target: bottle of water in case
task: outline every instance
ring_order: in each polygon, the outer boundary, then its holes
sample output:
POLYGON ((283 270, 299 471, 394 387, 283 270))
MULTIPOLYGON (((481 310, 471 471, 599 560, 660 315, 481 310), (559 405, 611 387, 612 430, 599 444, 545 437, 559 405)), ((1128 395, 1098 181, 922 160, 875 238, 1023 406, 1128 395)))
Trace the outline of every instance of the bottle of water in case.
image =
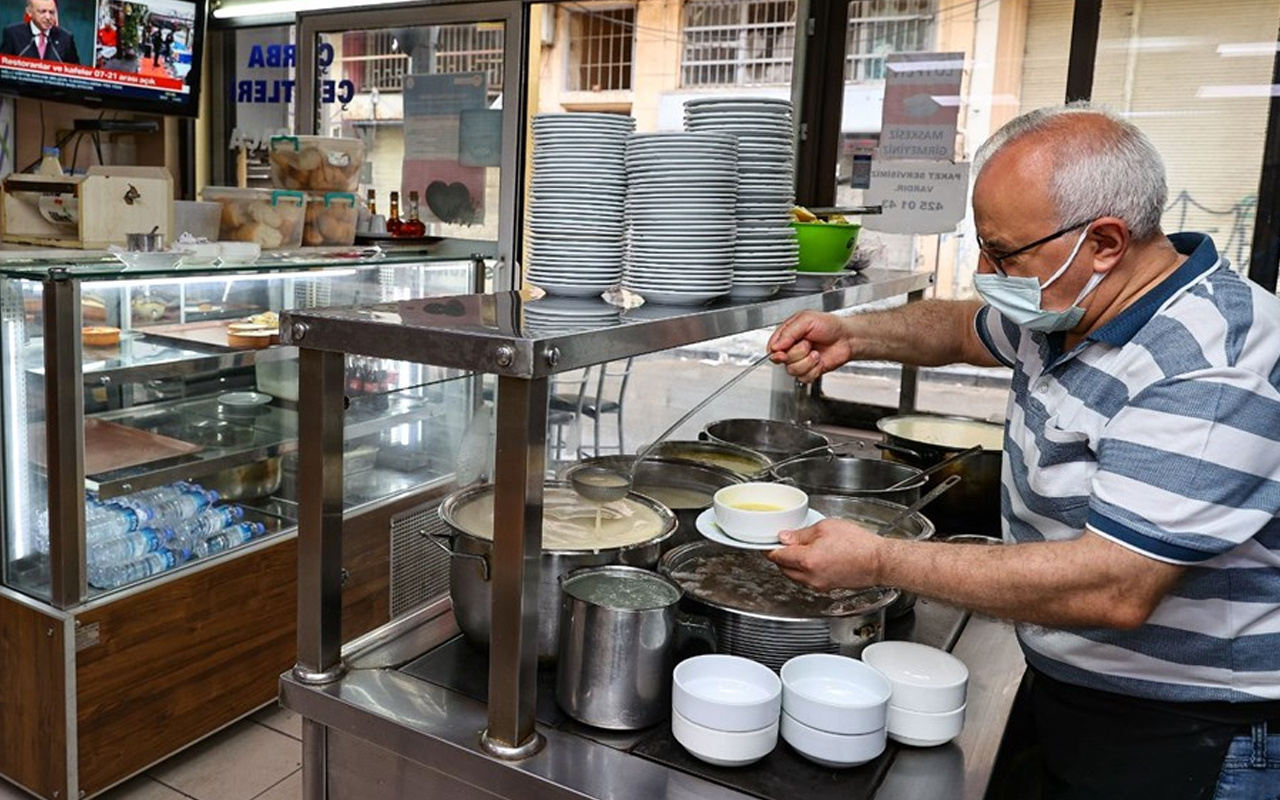
POLYGON ((252 522, 241 522, 224 529, 199 541, 194 550, 194 554, 198 557, 204 557, 225 551, 247 542, 256 536, 262 535, 265 531, 265 526, 260 523, 252 522))
POLYGON ((218 498, 218 493, 214 491, 206 491, 190 489, 177 496, 154 504, 152 508, 157 522, 171 527, 180 525, 182 521, 195 516, 200 512, 212 505, 218 498))
POLYGON ((138 559, 102 567, 89 569, 88 574, 89 583, 98 588, 108 589, 117 587, 152 576, 186 561, 190 556, 190 552, 184 550, 163 549, 147 554, 138 559))
POLYGON ((87 557, 90 566, 106 566, 134 560, 146 554, 159 551, 174 537, 173 532, 166 528, 144 528, 128 532, 120 536, 92 542, 88 545, 87 557))
POLYGON ((86 509, 86 535, 90 541, 117 537, 140 528, 151 518, 149 512, 112 504, 86 509))
POLYGON ((206 509, 195 516, 183 521, 173 529, 177 535, 197 540, 208 536, 238 522, 243 516, 243 509, 237 505, 225 505, 206 509))

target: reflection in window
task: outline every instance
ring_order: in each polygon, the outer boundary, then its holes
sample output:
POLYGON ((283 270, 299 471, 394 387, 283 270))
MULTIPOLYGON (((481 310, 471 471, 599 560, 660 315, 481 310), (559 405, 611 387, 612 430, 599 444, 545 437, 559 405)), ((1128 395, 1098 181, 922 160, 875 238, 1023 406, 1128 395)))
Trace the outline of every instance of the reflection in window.
POLYGON ((485 72, 489 101, 496 99, 502 92, 502 72, 504 41, 504 26, 500 22, 439 26, 435 29, 437 34, 434 50, 434 73, 452 73, 485 72))
MULTIPOLYGON (((429 30, 430 40, 425 43, 434 68, 427 71, 437 73, 482 72, 486 73, 490 100, 501 93, 502 83, 503 29, 501 25, 467 24, 462 25, 438 26, 429 30)), ((406 31, 384 30, 346 32, 342 38, 342 71, 355 85, 357 94, 375 90, 397 92, 402 90, 404 76, 410 72, 410 54, 404 50, 407 43, 417 43, 418 36, 409 36, 410 42, 401 42, 401 35, 406 31)))
POLYGON ((569 10, 570 47, 568 85, 572 91, 601 91, 630 90, 632 86, 635 15, 634 6, 604 10, 576 8, 569 10))
POLYGON ((853 82, 884 79, 884 56, 893 53, 927 52, 933 49, 936 8, 936 0, 851 0, 849 8, 849 28, 847 37, 845 82, 853 82))
POLYGON ((795 0, 687 0, 684 9, 684 47, 681 66, 682 85, 688 87, 710 86, 785 85, 791 83, 794 57, 796 6, 795 0))
POLYGON ((399 51, 399 44, 393 32, 385 30, 353 31, 343 35, 342 54, 343 73, 354 83, 356 92, 363 93, 373 90, 384 91, 401 91, 403 78, 408 69, 409 59, 407 54, 399 51))

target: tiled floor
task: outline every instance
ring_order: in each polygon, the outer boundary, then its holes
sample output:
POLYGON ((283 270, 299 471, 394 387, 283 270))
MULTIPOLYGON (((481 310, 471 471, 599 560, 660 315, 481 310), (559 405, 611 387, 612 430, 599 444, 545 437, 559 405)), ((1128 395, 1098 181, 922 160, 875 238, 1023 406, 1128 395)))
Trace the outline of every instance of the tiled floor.
MULTIPOLYGON (((293 712, 277 707, 269 707, 178 754, 99 797, 103 800, 300 800, 302 793, 301 766, 301 718, 293 712)), ((0 780, 0 800, 30 800, 29 796, 0 780)))

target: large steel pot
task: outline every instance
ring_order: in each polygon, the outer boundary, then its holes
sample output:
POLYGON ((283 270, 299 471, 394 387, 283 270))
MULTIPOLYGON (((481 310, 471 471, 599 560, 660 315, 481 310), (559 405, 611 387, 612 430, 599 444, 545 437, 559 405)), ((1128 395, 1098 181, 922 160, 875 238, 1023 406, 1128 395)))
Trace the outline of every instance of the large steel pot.
POLYGON ((818 455, 772 466, 769 472, 775 480, 791 484, 811 494, 834 495, 845 495, 853 497, 873 497, 890 502, 908 505, 918 499, 922 489, 928 482, 928 477, 919 477, 896 489, 887 488, 921 474, 921 470, 909 465, 876 459, 845 456, 818 455))
MULTIPOLYGON (((708 464, 674 459, 646 457, 635 469, 632 490, 655 500, 675 513, 678 523, 677 532, 665 541, 662 548, 664 553, 682 544, 703 539, 696 529, 696 519, 703 511, 711 506, 714 493, 723 487, 743 482, 745 478, 738 473, 708 464)), ((625 473, 631 470, 635 455, 612 455, 587 459, 580 463, 599 465, 625 473)), ((575 466, 571 464, 562 469, 562 473, 575 466)))
POLYGON ((685 591, 682 606, 690 613, 708 618, 716 632, 717 652, 748 657, 778 671, 789 658, 811 652, 837 653, 857 657, 865 646, 883 638, 887 608, 899 597, 899 591, 887 588, 818 593, 791 581, 760 551, 735 548, 705 540, 679 547, 663 556, 658 570, 672 579, 685 591))
POLYGON ((830 440, 825 436, 799 424, 774 420, 743 418, 721 420, 707 424, 704 428, 704 434, 710 441, 734 444, 754 450, 776 460, 831 444, 830 440))
MULTIPOLYGON (((810 494, 809 507, 829 517, 850 520, 877 531, 906 509, 905 505, 878 498, 823 494, 810 494)), ((935 532, 935 525, 921 512, 915 512, 883 535, 889 538, 899 538, 921 541, 931 539, 935 532)), ((913 608, 916 600, 916 594, 900 590, 899 597, 887 608, 887 616, 891 619, 901 616, 913 608)))
POLYGON ((707 441, 671 440, 658 443, 646 458, 658 457, 669 460, 693 462, 729 471, 748 479, 758 475, 769 467, 773 463, 773 459, 766 455, 751 449, 728 443, 707 441))
POLYGON ((877 428, 886 436, 886 458, 924 469, 975 445, 983 445, 981 452, 944 468, 931 476, 929 489, 952 475, 959 475, 963 480, 931 504, 930 516, 945 533, 971 533, 999 536, 1000 530, 1003 426, 967 418, 919 414, 887 417, 877 421, 877 428))
MULTIPOLYGON (((541 553, 537 595, 537 651, 539 660, 548 663, 555 661, 559 645, 559 577, 572 570, 585 567, 617 564, 653 568, 660 557, 664 541, 675 533, 677 522, 674 513, 648 497, 632 492, 622 501, 648 509, 656 515, 658 530, 653 536, 635 544, 597 549, 552 549, 544 547, 541 553)), ((469 505, 493 496, 494 484, 481 484, 460 490, 446 497, 439 509, 440 518, 450 527, 450 592, 454 613, 460 628, 469 641, 483 649, 488 647, 491 625, 490 584, 493 542, 464 528, 459 522, 459 513, 469 505)), ((544 500, 552 497, 554 492, 573 494, 568 485, 558 482, 547 482, 544 492, 544 500)))

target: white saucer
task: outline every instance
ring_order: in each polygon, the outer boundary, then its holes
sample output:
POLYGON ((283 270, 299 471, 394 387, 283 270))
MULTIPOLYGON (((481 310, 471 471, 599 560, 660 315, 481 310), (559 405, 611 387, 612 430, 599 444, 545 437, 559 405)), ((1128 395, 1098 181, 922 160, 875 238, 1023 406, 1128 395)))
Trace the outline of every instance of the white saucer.
MULTIPOLYGON (((766 543, 755 543, 738 540, 727 535, 716 522, 714 508, 708 508, 697 517, 695 525, 697 530, 706 538, 721 544, 742 549, 765 550, 776 549, 783 546, 778 542, 766 543)), ((807 527, 815 524, 826 517, 822 514, 810 508, 802 527, 807 527)))

